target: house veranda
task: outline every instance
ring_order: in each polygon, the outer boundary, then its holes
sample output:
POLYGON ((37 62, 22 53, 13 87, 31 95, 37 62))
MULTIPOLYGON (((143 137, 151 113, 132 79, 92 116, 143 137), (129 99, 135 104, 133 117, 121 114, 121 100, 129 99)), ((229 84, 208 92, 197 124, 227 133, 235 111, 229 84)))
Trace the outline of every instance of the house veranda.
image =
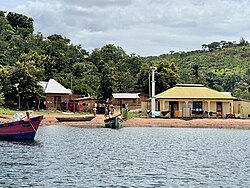
POLYGON ((156 100, 156 111, 160 111, 163 116, 174 118, 179 118, 202 117, 226 117, 226 116, 234 113, 234 101, 236 98, 231 96, 230 94, 222 93, 212 89, 207 88, 200 84, 177 84, 176 86, 161 93, 155 96, 156 100))

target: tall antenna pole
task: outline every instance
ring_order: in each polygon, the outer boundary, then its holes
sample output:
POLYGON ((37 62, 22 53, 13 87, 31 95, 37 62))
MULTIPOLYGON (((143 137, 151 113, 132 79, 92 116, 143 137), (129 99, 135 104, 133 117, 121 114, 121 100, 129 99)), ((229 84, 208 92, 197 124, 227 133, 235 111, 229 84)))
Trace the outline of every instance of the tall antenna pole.
POLYGON ((152 71, 152 89, 151 104, 151 109, 152 117, 155 117, 155 72, 157 69, 156 67, 152 66, 150 68, 152 71))
POLYGON ((148 83, 149 85, 149 97, 151 97, 151 81, 150 76, 151 76, 149 72, 149 79, 148 77, 149 81, 148 83))

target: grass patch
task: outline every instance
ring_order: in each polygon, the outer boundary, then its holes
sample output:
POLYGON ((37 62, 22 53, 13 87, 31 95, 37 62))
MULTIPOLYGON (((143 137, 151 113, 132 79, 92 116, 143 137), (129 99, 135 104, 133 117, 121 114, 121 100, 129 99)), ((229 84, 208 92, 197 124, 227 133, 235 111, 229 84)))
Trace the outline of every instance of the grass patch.
POLYGON ((13 115, 18 112, 22 112, 24 111, 19 111, 10 109, 8 108, 4 108, 0 107, 0 114, 1 114, 13 115))
MULTIPOLYGON (((0 107, 0 114, 13 115, 17 113, 21 113, 20 112, 24 114, 27 113, 25 112, 29 110, 15 110, 7 108, 0 107)), ((63 114, 63 112, 58 110, 54 111, 46 110, 41 110, 37 111, 33 111, 33 114, 40 115, 58 114, 63 114)), ((75 112, 74 115, 85 114, 91 114, 88 112, 75 112)))
POLYGON ((135 112, 129 112, 128 115, 129 120, 131 118, 137 118, 141 117, 141 113, 135 112))

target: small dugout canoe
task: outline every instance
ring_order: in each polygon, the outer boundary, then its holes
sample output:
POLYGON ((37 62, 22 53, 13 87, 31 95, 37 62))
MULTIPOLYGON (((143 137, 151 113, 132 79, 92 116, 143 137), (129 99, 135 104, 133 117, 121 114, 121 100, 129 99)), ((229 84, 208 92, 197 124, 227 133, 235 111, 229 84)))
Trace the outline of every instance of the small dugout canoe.
POLYGON ((96 117, 94 116, 70 116, 66 117, 67 116, 63 117, 56 117, 56 118, 59 122, 63 122, 78 121, 90 121, 94 118, 96 117))

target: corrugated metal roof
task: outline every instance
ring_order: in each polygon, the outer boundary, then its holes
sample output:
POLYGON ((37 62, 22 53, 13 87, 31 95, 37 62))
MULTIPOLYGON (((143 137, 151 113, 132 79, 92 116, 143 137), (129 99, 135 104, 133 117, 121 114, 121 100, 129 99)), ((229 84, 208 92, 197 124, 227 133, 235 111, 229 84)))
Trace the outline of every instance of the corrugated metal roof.
POLYGON ((48 83, 47 84, 45 91, 46 94, 51 93, 66 94, 71 94, 71 91, 67 89, 55 80, 54 79, 50 79, 48 83))
POLYGON ((231 94, 231 92, 220 92, 229 96, 233 96, 231 94))
POLYGON ((156 95, 156 98, 159 99, 227 99, 232 100, 237 98, 222 93, 212 89, 207 88, 201 85, 196 85, 198 86, 193 85, 189 85, 181 84, 183 85, 178 85, 161 93, 156 95))
POLYGON ((48 83, 49 82, 44 81, 40 81, 38 84, 43 87, 44 92, 46 88, 46 87, 48 83))
POLYGON ((112 94, 113 98, 118 99, 135 99, 139 98, 139 93, 114 93, 112 94))
POLYGON ((80 98, 75 98, 70 100, 75 101, 88 100, 95 100, 95 98, 89 97, 82 97, 80 98))

